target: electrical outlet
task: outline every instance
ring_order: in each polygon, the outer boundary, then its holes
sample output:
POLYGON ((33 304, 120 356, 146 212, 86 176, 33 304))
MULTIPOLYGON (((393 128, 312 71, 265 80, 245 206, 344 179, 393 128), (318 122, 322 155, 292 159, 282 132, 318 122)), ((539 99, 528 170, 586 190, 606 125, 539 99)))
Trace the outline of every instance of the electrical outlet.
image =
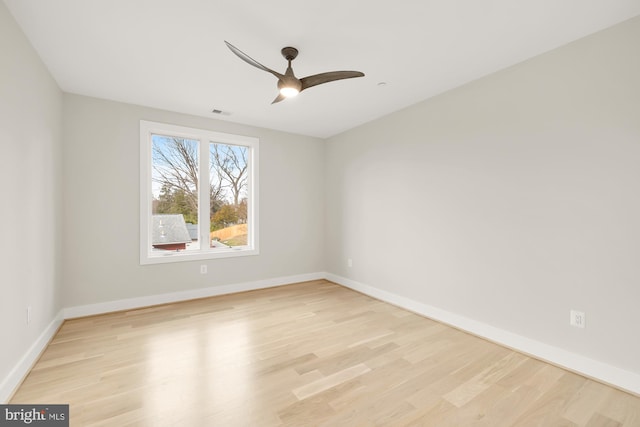
POLYGON ((576 327, 581 328, 585 328, 586 319, 585 317, 585 313, 583 312, 578 311, 574 310, 570 310, 570 325, 576 327))
POLYGON ((200 267, 200 273, 203 274, 207 274, 208 269, 206 264, 202 264, 200 267))
POLYGON ((352 264, 352 260, 353 259, 349 258, 347 260, 347 265, 350 269, 352 267, 353 263, 352 264))
POLYGON ((29 324, 31 323, 32 313, 32 308, 33 307, 29 306, 27 308, 27 324, 29 324))

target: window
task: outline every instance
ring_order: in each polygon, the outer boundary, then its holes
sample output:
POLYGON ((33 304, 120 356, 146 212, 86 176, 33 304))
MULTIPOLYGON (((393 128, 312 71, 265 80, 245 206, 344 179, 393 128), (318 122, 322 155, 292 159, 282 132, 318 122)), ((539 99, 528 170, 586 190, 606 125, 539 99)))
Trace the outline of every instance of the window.
POLYGON ((141 194, 140 209, 140 263, 145 264, 217 258, 258 254, 258 187, 257 183, 258 167, 258 139, 191 128, 146 121, 140 121, 141 194))

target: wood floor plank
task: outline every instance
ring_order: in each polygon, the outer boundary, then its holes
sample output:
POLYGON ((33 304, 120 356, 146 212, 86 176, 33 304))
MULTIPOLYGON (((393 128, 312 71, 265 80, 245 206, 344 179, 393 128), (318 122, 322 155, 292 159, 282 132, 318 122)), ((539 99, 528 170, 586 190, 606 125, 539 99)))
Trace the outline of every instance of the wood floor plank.
POLYGON ((302 400, 345 382, 371 371, 365 364, 357 364, 310 383, 292 390, 293 394, 300 400, 302 400))
POLYGON ((323 280, 69 320, 65 322, 13 397, 11 403, 69 403, 72 426, 252 426, 269 427, 292 426, 523 426, 640 427, 640 398, 623 392, 323 280))
POLYGON ((471 379, 445 395, 443 397, 455 406, 460 408, 480 394, 491 387, 494 383, 510 373, 526 360, 526 357, 513 352, 484 369, 471 379))

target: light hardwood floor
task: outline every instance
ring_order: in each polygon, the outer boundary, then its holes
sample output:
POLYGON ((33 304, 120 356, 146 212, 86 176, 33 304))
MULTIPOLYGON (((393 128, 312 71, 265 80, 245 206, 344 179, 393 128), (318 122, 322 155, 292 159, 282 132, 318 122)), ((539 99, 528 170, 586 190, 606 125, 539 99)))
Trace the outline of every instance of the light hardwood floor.
POLYGON ((325 281, 315 281, 281 287, 115 313, 66 321, 14 396, 11 403, 70 403, 71 426, 378 426, 608 426, 640 426, 640 398, 631 395, 325 281))

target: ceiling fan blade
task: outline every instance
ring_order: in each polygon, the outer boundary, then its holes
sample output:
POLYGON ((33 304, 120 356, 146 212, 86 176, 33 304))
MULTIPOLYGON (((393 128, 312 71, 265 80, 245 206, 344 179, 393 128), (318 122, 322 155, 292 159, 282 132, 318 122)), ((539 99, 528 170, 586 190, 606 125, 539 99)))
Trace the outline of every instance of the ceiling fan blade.
POLYGON ((273 100, 271 104, 274 104, 279 102, 287 98, 283 95, 279 93, 277 97, 273 100))
POLYGON ((225 40, 225 43, 230 50, 241 59, 247 63, 257 68, 270 73, 280 79, 284 78, 285 76, 261 64, 225 40))
POLYGON ((338 80, 360 77, 364 77, 364 73, 356 71, 335 71, 333 72, 327 72, 305 77, 300 80, 302 84, 301 91, 308 88, 318 85, 338 80))

